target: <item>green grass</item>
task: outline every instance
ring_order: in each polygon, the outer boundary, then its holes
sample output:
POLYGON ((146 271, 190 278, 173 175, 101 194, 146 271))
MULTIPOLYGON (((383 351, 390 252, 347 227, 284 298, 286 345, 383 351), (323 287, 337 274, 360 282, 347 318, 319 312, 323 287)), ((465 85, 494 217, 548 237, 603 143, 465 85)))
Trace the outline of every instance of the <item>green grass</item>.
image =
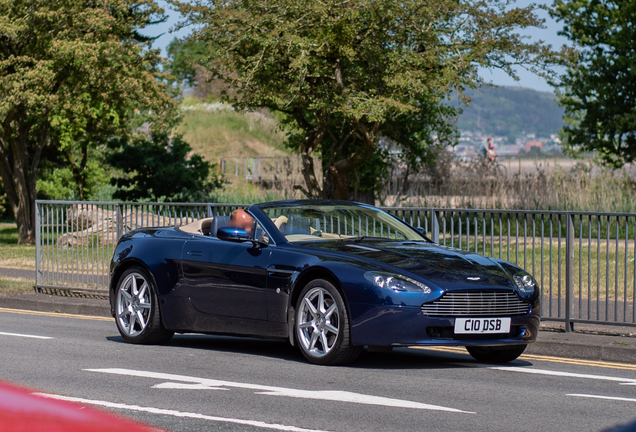
POLYGON ((11 267, 29 269, 35 269, 35 245, 17 245, 18 237, 17 227, 15 223, 0 223, 0 267, 11 267))
POLYGON ((33 281, 24 279, 19 279, 0 277, 0 295, 14 295, 21 294, 30 293, 34 292, 34 285, 33 281))

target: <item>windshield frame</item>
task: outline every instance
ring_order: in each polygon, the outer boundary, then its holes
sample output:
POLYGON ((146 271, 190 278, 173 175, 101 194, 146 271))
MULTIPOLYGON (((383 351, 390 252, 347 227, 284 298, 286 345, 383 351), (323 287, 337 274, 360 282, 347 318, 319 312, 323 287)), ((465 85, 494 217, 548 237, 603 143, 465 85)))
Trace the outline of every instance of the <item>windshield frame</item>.
MULTIPOLYGON (((406 242, 420 241, 428 243, 434 243, 421 232, 401 219, 381 209, 374 206, 354 202, 331 200, 298 200, 296 201, 281 201, 257 204, 250 206, 250 213, 255 216, 276 244, 284 243, 297 244, 310 244, 314 241, 291 241, 282 233, 281 233, 267 213, 265 213, 268 209, 273 208, 285 209, 286 207, 291 209, 305 206, 309 207, 316 206, 328 206, 349 207, 361 210, 365 209, 370 211, 382 213, 406 231, 414 234, 415 239, 402 239, 404 240, 386 238, 368 237, 370 239, 375 239, 385 241, 406 242)), ((367 236, 357 236, 349 238, 323 239, 317 241, 358 241, 367 236)))

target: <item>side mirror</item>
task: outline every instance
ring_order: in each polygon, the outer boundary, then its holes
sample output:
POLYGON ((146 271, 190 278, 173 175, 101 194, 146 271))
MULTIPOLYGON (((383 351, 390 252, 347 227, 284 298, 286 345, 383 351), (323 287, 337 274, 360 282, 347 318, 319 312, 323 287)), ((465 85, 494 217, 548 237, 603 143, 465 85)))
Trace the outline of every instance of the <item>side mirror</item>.
POLYGON ((237 242, 250 241, 249 237, 247 233, 244 229, 228 227, 222 227, 217 230, 217 238, 221 240, 237 242))
POLYGON ((416 227, 415 229, 421 234, 425 236, 426 235, 425 230, 423 227, 416 227))

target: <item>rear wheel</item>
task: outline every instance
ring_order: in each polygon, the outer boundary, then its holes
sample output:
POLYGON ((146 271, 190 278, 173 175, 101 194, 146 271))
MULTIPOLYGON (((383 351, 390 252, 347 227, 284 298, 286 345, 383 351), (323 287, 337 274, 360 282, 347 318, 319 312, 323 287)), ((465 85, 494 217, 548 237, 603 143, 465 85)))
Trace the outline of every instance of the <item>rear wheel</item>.
POLYGON ((485 363, 505 363, 510 362, 518 358, 526 349, 527 345, 516 345, 518 346, 500 347, 490 347, 486 346, 484 347, 470 346, 466 348, 469 354, 478 361, 485 363))
POLYGON ((357 358, 362 350, 362 346, 353 346, 351 342, 349 318, 345 304, 338 290, 328 280, 318 279, 309 283, 302 291, 299 297, 296 309, 295 336, 302 353, 311 363, 325 365, 345 364, 351 362, 357 358))
POLYGON ((119 279, 116 290, 115 317, 117 326, 121 335, 127 342, 139 344, 160 344, 166 342, 175 334, 162 326, 156 288, 145 270, 140 267, 132 267, 124 272, 119 279))

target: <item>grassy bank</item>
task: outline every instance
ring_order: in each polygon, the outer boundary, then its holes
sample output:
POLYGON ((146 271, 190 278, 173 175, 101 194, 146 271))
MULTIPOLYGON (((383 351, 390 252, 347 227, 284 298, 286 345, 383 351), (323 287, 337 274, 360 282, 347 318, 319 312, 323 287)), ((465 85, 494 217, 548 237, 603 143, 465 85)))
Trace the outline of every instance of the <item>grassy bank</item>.
POLYGON ((17 228, 15 223, 0 223, 0 267, 10 267, 28 269, 35 269, 35 245, 17 245, 18 237, 17 228))
POLYGON ((30 293, 34 293, 34 284, 33 280, 13 278, 0 277, 0 295, 13 295, 30 293))
POLYGON ((289 152, 283 144, 284 134, 279 130, 278 121, 272 116, 265 112, 239 113, 220 103, 201 103, 194 100, 186 100, 182 106, 182 114, 183 120, 177 128, 177 132, 183 135, 185 139, 192 147, 194 151, 213 163, 217 163, 221 157, 266 156, 288 156, 289 152))

